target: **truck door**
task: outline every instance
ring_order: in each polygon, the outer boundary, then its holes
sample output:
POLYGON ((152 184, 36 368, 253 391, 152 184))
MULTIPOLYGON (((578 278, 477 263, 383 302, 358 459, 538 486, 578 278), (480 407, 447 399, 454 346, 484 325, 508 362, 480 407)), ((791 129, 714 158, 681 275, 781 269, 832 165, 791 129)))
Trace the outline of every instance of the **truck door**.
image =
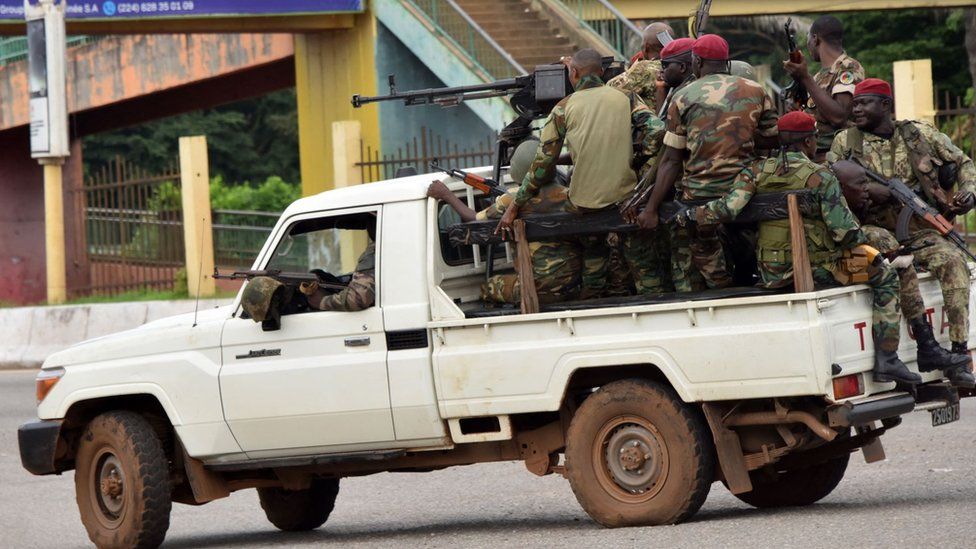
MULTIPOLYGON (((222 337, 221 397, 226 421, 243 450, 252 458, 271 457, 377 448, 395 439, 390 401, 386 358, 387 352, 380 298, 381 249, 376 239, 375 272, 377 303, 363 310, 314 310, 300 292, 283 308, 279 330, 266 331, 240 308, 225 325, 222 337)), ((282 231, 277 242, 265 251, 262 268, 305 273, 319 268, 333 275, 351 272, 380 224, 378 207, 299 217, 282 231)))

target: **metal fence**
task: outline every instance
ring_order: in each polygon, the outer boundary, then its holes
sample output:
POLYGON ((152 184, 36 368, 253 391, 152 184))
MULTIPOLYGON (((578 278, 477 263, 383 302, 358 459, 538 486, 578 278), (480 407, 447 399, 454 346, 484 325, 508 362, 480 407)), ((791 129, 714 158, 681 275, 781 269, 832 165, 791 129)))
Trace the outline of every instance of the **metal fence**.
POLYGON ((609 2, 605 0, 562 0, 563 4, 579 19, 593 31, 604 39, 610 47, 614 49, 620 59, 626 60, 630 58, 632 54, 640 49, 642 42, 642 32, 628 19, 624 16, 609 2))
POLYGON ((493 164, 495 136, 488 136, 473 148, 462 148, 446 139, 436 135, 429 129, 422 127, 419 139, 415 137, 392 153, 382 155, 361 141, 360 145, 362 162, 355 164, 360 167, 363 182, 371 182, 392 178, 400 168, 412 167, 419 173, 430 173, 429 163, 436 159, 442 166, 461 169, 493 164))
POLYGON ((245 269, 251 266, 271 232, 281 213, 253 211, 225 210, 213 210, 213 232, 215 264, 224 268, 245 269))
POLYGON ((402 0, 404 4, 421 13, 435 29, 436 33, 445 37, 462 52, 466 53, 472 63, 483 73, 486 81, 510 78, 527 72, 470 17, 452 0, 402 0))
MULTIPOLYGON (((0 38, 0 66, 13 62, 19 61, 27 58, 28 52, 27 37, 8 37, 0 38)), ((91 36, 71 36, 66 39, 66 46, 69 47, 77 46, 93 42, 99 39, 99 37, 91 36)))
MULTIPOLYGON (((972 159, 976 154, 976 107, 968 106, 962 97, 954 97, 948 92, 940 92, 936 89, 936 125, 959 147, 972 159)), ((956 219, 957 230, 964 235, 971 250, 976 242, 976 213, 971 212, 965 216, 956 219)))
POLYGON ((150 174, 118 157, 114 162, 91 175, 80 189, 73 191, 82 195, 86 248, 90 271, 89 276, 90 284, 78 291, 84 295, 111 295, 138 290, 173 290, 178 270, 183 267, 185 259, 182 212, 179 194, 179 173, 174 167, 157 174, 150 174))

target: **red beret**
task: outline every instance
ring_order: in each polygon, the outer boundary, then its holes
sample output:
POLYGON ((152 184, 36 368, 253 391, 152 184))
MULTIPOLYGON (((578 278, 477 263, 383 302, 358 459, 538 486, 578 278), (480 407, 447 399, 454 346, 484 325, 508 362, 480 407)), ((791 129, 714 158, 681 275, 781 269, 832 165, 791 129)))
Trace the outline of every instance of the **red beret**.
POLYGON ((708 60, 727 60, 729 57, 729 46, 726 40, 717 35, 711 34, 705 34, 698 38, 693 44, 692 51, 697 57, 708 60))
POLYGON ((777 125, 778 130, 782 132, 811 133, 815 132, 816 125, 816 121, 814 117, 802 111, 792 111, 779 118, 777 125))
POLYGON ((691 38, 677 38, 664 47, 661 52, 660 55, 661 60, 666 60, 670 58, 675 57, 688 52, 692 50, 695 40, 691 38))
POLYGON ((892 98, 892 92, 890 84, 883 80, 875 78, 867 78, 855 86, 854 97, 865 95, 875 95, 892 98))

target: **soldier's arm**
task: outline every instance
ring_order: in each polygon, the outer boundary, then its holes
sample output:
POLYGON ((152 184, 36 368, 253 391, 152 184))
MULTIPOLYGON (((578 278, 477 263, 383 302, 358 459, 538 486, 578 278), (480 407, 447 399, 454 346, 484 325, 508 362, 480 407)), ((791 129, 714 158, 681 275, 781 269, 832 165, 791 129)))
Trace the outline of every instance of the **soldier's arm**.
POLYGON ((559 103, 549 116, 542 130, 540 138, 541 141, 535 158, 522 182, 515 199, 515 205, 520 208, 534 196, 538 194, 540 188, 554 178, 559 157, 562 148, 566 133, 565 113, 563 104, 559 103))
POLYGON ((833 240, 845 248, 855 246, 866 242, 866 238, 861 230, 859 222, 849 207, 843 195, 839 181, 832 173, 824 169, 819 172, 811 178, 811 184, 815 183, 814 178, 820 178, 819 185, 816 186, 816 193, 819 199, 821 216, 833 240))
POLYGON ((933 145, 934 152, 945 162, 952 162, 956 163, 959 175, 957 185, 957 190, 976 194, 976 169, 972 160, 960 149, 955 145, 947 135, 928 125, 920 125, 923 134, 933 145))
POLYGON ((835 135, 835 136, 830 149, 827 154, 827 162, 831 164, 847 158, 848 153, 847 148, 847 131, 843 130, 835 135))
POLYGON ((739 215, 754 195, 756 190, 756 178, 751 168, 745 168, 738 174, 729 191, 722 197, 711 201, 696 210, 696 221, 700 224, 712 224, 732 221, 739 215))
POLYGON ((772 149, 779 147, 779 141, 777 125, 779 116, 772 99, 768 94, 763 91, 762 96, 762 110, 758 122, 755 138, 755 147, 759 149, 772 149))
POLYGON ((632 128, 644 156, 650 159, 658 156, 661 151, 666 130, 666 126, 637 94, 631 94, 631 111, 632 128))
POLYGON ((328 296, 321 290, 309 298, 310 305, 314 308, 323 311, 344 311, 349 312, 363 310, 373 306, 375 302, 375 277, 374 271, 354 272, 349 285, 344 289, 328 296))

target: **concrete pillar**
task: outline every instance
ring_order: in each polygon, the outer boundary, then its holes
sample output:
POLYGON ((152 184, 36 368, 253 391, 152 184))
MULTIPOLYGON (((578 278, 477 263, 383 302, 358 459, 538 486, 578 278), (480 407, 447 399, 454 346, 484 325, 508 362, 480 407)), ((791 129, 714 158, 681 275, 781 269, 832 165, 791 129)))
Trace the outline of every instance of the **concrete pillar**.
POLYGON ((43 163, 44 185, 46 273, 46 295, 48 304, 63 304, 67 299, 66 265, 64 210, 64 191, 62 181, 62 171, 63 159, 46 159, 43 163))
POLYGON ((184 234, 186 257, 187 282, 190 296, 212 297, 215 293, 215 282, 212 276, 214 269, 213 237, 209 188, 209 173, 206 137, 202 136, 180 137, 179 145, 184 234))
POLYGON ((895 115, 898 120, 913 120, 926 121, 934 124, 935 118, 934 84, 933 84, 931 59, 898 61, 894 63, 894 79, 895 115))
POLYGON ((335 171, 333 159, 332 122, 354 120, 361 123, 361 136, 374 150, 378 150, 380 139, 378 107, 374 106, 354 109, 351 104, 352 94, 376 95, 375 53, 376 23, 371 12, 356 15, 352 28, 295 35, 296 88, 298 113, 300 158, 303 195, 307 196, 334 188, 340 182, 334 181, 335 171))
MULTIPOLYGON (((339 188, 363 183, 361 168, 355 164, 361 161, 361 150, 362 126, 359 121, 351 120, 333 122, 331 128, 331 139, 333 146, 333 180, 335 188, 339 188)), ((340 255, 343 272, 353 272, 359 256, 368 244, 368 239, 366 234, 357 231, 343 234, 340 241, 340 255)))

